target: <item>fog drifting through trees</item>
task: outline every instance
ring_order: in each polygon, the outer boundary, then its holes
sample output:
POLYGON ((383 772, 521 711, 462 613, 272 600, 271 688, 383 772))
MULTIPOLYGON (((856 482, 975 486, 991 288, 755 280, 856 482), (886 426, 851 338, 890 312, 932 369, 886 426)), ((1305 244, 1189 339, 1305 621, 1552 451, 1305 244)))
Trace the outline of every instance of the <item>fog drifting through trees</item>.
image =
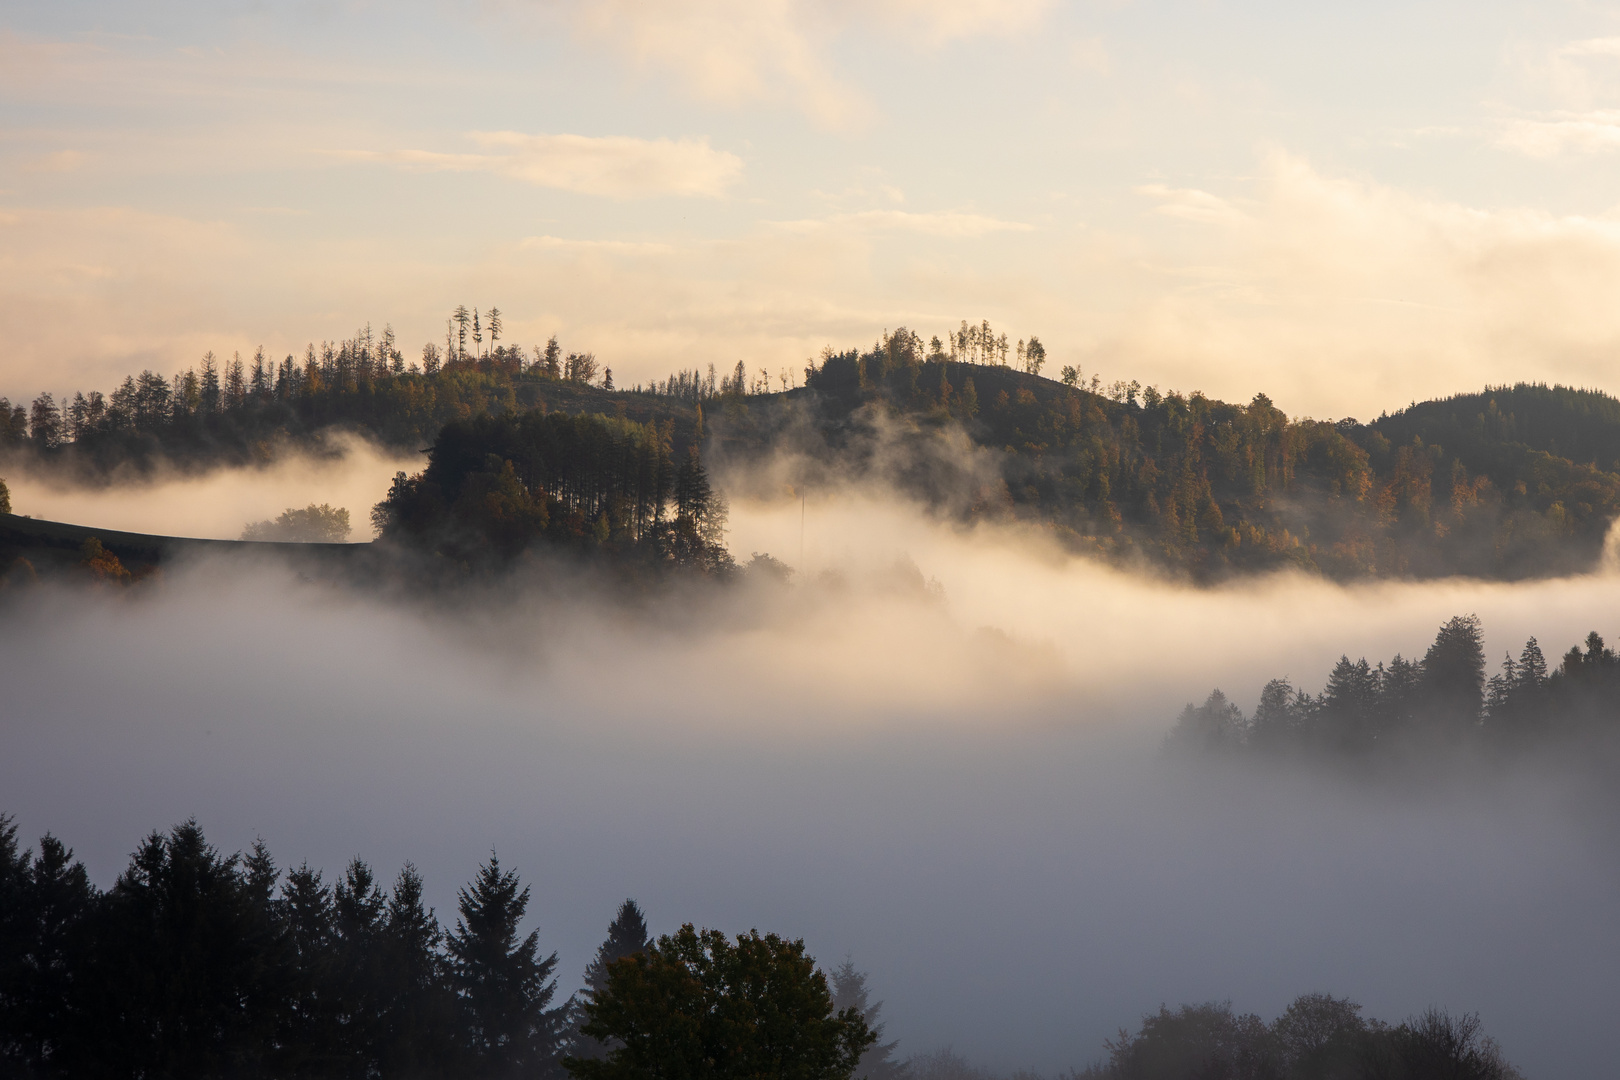
MULTIPOLYGON (((336 870, 360 854, 385 878, 413 859, 442 917, 491 845, 534 886, 534 923, 573 990, 619 901, 636 895, 657 934, 688 921, 736 932, 753 926, 801 937, 828 968, 849 955, 866 971, 903 1055, 947 1045, 993 1067, 1054 1070, 1097 1058, 1104 1038, 1160 1004, 1223 998, 1268 1017, 1308 990, 1355 997, 1371 1015, 1399 1018, 1433 1005, 1478 1012, 1526 1075, 1597 1075, 1612 1057, 1616 804, 1535 766, 1379 786, 1245 764, 1189 770, 1154 754, 1177 708, 1218 682, 1241 704, 1270 676, 1314 677, 1341 654, 1419 652, 1450 614, 1479 612, 1491 657, 1533 635, 1554 643, 1619 632, 1620 576, 1497 585, 1450 581, 1344 587, 1288 575, 1197 591, 1094 567, 1018 532, 942 528, 878 492, 835 500, 732 503, 730 546, 741 562, 763 550, 804 569, 802 587, 761 580, 622 605, 577 582, 504 589, 451 612, 308 584, 281 567, 225 561, 166 569, 160 587, 122 594, 47 587, 19 600, 0 623, 1 799, 29 838, 54 829, 107 885, 146 832, 195 815, 227 851, 264 837, 281 858, 336 870)), ((156 487, 145 500, 174 521, 189 489, 156 487)), ((329 494, 280 492, 262 514, 329 494)), ((231 534, 250 515, 233 508, 216 534, 231 534)), ((39 511, 12 485, 19 512, 39 511)))
POLYGON ((233 540, 239 538, 245 522, 272 519, 291 506, 326 503, 349 509, 354 526, 352 541, 371 540, 368 509, 386 492, 389 480, 398 470, 420 471, 426 457, 402 456, 356 437, 342 435, 334 440, 342 455, 330 459, 289 452, 279 455, 273 468, 218 469, 195 475, 161 478, 151 482, 132 479, 101 489, 59 485, 20 469, 0 470, 12 492, 13 512, 44 519, 122 531, 233 540))

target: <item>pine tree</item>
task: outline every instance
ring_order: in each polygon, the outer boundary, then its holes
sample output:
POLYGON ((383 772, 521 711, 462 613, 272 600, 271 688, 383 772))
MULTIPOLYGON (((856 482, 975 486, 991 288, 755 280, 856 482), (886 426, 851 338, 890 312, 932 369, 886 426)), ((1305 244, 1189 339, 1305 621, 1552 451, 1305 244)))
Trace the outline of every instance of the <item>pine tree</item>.
POLYGON ((453 350, 455 359, 465 359, 466 355, 465 346, 470 322, 472 317, 464 305, 458 305, 450 320, 456 324, 456 336, 455 345, 453 350))
POLYGON ((584 1059, 604 1059, 611 1045, 578 1031, 587 1020, 583 1007, 605 992, 608 984, 608 967, 615 961, 644 952, 651 942, 642 911, 633 899, 627 899, 620 907, 615 919, 609 928, 607 937, 584 972, 585 985, 573 1010, 571 1028, 575 1031, 572 1056, 584 1059))
POLYGON ((1434 642, 1427 651, 1422 663, 1422 686, 1425 717, 1437 732, 1455 733, 1468 730, 1478 724, 1484 705, 1485 663, 1482 645, 1482 629, 1477 615, 1455 616, 1441 627, 1434 642))
POLYGON ((475 1076, 541 1075, 555 1067, 560 1018, 546 1009, 557 989, 555 981, 549 981, 558 961, 555 953, 539 959, 537 931, 519 939, 518 928, 526 913, 531 892, 512 871, 502 871, 494 852, 470 885, 458 891, 459 919, 448 940, 453 976, 463 1007, 475 1076))
POLYGON ((869 1002, 866 974, 856 969, 851 959, 847 958, 830 976, 834 1012, 855 1011, 864 1021, 875 1041, 862 1055, 853 1075, 864 1080, 899 1080, 910 1072, 907 1063, 893 1059, 899 1040, 883 1043, 884 1024, 879 1019, 883 1002, 869 1002))
POLYGON ((409 862, 400 873, 389 897, 381 939, 382 960, 388 994, 381 1013, 382 1048, 377 1073, 384 1076, 448 1075, 457 1057, 457 1002, 447 983, 444 959, 440 950, 444 935, 431 909, 424 906, 422 878, 409 862))
POLYGON ((362 1066, 365 1074, 374 1076, 381 1058, 385 1033, 379 1022, 387 996, 384 936, 386 921, 386 900, 366 863, 356 857, 348 865, 344 877, 333 890, 332 919, 335 940, 332 990, 337 994, 342 1030, 341 1056, 362 1066))
POLYGON ((39 395, 32 404, 30 412, 30 435, 37 446, 42 449, 51 449, 61 445, 65 439, 65 432, 62 414, 51 393, 47 392, 39 395))
POLYGON ((246 383, 244 365, 239 353, 233 353, 233 359, 227 367, 226 374, 225 396, 228 408, 235 409, 242 407, 246 392, 246 383))
POLYGON ((643 912, 634 899, 626 899, 620 906, 614 921, 610 924, 607 937, 599 947, 595 956, 586 969, 584 977, 588 993, 593 995, 602 991, 606 984, 606 967, 617 960, 643 952, 651 942, 643 912))
MULTIPOLYGON (((212 414, 219 410, 220 400, 220 378, 217 360, 213 352, 209 351, 203 356, 201 364, 201 378, 200 399, 201 411, 212 414)), ((310 359, 313 364, 313 346, 310 347, 310 359)))

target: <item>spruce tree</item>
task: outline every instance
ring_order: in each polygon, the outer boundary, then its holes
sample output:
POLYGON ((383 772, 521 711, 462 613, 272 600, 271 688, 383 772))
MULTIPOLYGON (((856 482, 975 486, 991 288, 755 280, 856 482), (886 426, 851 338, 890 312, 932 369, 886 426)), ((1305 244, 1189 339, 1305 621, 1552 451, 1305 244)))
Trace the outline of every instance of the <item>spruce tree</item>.
POLYGON ((388 993, 380 1016, 383 1038, 378 1067, 381 1076, 447 1075, 457 1063, 457 1001, 447 979, 448 973, 441 947, 444 937, 433 911, 422 902, 423 882, 413 865, 407 863, 400 873, 389 897, 380 948, 388 993))
POLYGON ((512 871, 503 871, 494 852, 470 885, 458 891, 459 919, 447 942, 454 982, 462 1003, 472 1075, 494 1077, 551 1075, 556 1067, 560 1017, 546 1008, 555 994, 556 981, 549 981, 558 961, 556 954, 539 958, 537 931, 519 939, 518 928, 526 913, 531 892, 512 871))
POLYGON ((851 959, 847 958, 830 975, 834 1011, 840 1014, 851 1009, 863 1019, 875 1042, 862 1054, 854 1075, 865 1080, 899 1080, 909 1072, 907 1063, 895 1060, 894 1055, 899 1040, 883 1042, 884 1024, 879 1018, 883 1002, 870 1002, 866 974, 856 969, 851 959))
MULTIPOLYGON (((607 937, 584 972, 585 987, 580 996, 582 1006, 606 991, 609 965, 621 959, 642 953, 651 943, 642 910, 633 899, 627 899, 621 904, 615 919, 609 926, 607 937)), ((608 1044, 586 1035, 576 1033, 573 1054, 580 1058, 603 1059, 610 1048, 608 1044)), ((582 1009, 576 1008, 572 1027, 577 1030, 585 1021, 582 1009)))

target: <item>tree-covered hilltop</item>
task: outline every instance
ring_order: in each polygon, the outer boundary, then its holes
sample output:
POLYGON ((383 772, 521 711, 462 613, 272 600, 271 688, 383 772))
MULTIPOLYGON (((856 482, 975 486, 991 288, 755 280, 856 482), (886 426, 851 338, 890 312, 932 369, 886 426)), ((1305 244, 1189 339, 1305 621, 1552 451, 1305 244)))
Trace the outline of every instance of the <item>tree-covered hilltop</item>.
POLYGON ((431 343, 407 364, 389 329, 376 336, 368 328, 349 340, 309 345, 302 358, 289 355, 278 362, 260 349, 251 358, 222 361, 209 352, 199 364, 167 378, 149 370, 128 377, 109 394, 79 391, 62 403, 46 392, 27 407, 0 398, 0 457, 66 473, 85 484, 163 468, 195 472, 221 466, 267 464, 285 446, 321 450, 335 431, 354 431, 390 447, 415 451, 431 443, 445 423, 481 415, 523 411, 604 412, 639 421, 673 420, 684 436, 695 418, 692 404, 677 397, 644 393, 613 394, 612 378, 590 353, 564 353, 555 338, 534 349, 494 343, 470 352, 452 336, 450 353, 431 343))
POLYGON ((96 483, 161 466, 194 469, 268 462, 286 445, 320 450, 338 430, 355 431, 395 448, 417 451, 433 444, 446 424, 531 413, 599 416, 657 430, 677 455, 700 441, 729 484, 746 487, 756 465, 788 455, 790 483, 802 491, 877 480, 961 520, 1003 518, 1034 522, 1076 551, 1208 577, 1287 566, 1340 578, 1453 575, 1517 578, 1581 571, 1596 565, 1609 524, 1620 514, 1620 401, 1599 392, 1520 384, 1418 405, 1370 422, 1290 418, 1262 393, 1246 403, 1101 379, 1066 366, 1056 381, 1045 376, 1045 347, 1034 337, 1013 344, 982 322, 927 341, 902 327, 864 349, 826 351, 799 373, 735 368, 682 371, 648 386, 618 387, 593 354, 563 351, 554 338, 533 350, 500 341, 478 314, 457 309, 442 349, 434 342, 407 363, 389 330, 307 348, 302 357, 214 358, 169 379, 147 370, 108 394, 78 392, 65 404, 44 393, 28 407, 0 401, 0 460, 19 468, 60 470, 96 483))
POLYGON ((1456 440, 1448 427, 1419 425, 1400 413, 1369 424, 1289 418, 1262 393, 1244 405, 1133 384, 1084 384, 1072 368, 1060 383, 1009 367, 962 364, 901 330, 867 353, 828 354, 807 381, 814 397, 798 407, 793 394, 746 406, 752 449, 803 441, 806 412, 825 445, 814 453, 837 464, 832 475, 870 474, 970 516, 1000 514, 1042 523, 1075 548, 1187 570, 1202 576, 1291 565, 1337 577, 1469 575, 1514 578, 1588 570, 1599 558, 1608 526, 1620 510, 1620 464, 1575 460, 1517 440, 1514 407, 1543 393, 1560 400, 1601 399, 1609 408, 1568 408, 1559 425, 1581 432, 1581 446, 1620 439, 1620 402, 1594 393, 1529 387, 1503 392, 1494 436, 1456 440), (977 453, 965 454, 944 435, 958 428, 977 453))
POLYGON ((385 499, 376 506, 371 518, 381 537, 473 565, 513 558, 540 541, 575 549, 599 551, 647 563, 724 574, 733 562, 722 542, 726 514, 724 502, 711 488, 696 439, 677 452, 673 421, 642 424, 627 419, 531 411, 479 416, 445 424, 430 449, 427 469, 414 476, 398 473, 385 499))
POLYGON ((1187 704, 1166 743, 1174 752, 1292 752, 1337 758, 1481 748, 1514 751, 1571 744, 1591 749, 1594 737, 1611 741, 1620 731, 1620 657, 1595 630, 1551 666, 1534 636, 1527 641, 1517 658, 1505 654, 1499 672, 1488 676, 1480 621, 1472 616, 1456 616, 1443 625, 1420 659, 1406 659, 1397 653, 1388 663, 1341 657, 1315 696, 1279 677, 1265 684, 1253 715, 1248 717, 1217 688, 1202 705, 1187 704))

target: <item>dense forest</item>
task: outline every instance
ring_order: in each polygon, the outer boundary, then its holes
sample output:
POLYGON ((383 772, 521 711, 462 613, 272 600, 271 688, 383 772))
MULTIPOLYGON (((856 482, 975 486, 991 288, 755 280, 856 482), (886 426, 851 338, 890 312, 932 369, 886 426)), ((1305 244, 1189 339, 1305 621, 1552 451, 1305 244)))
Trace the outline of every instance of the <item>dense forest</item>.
MULTIPOLYGON (((825 490, 861 482, 881 482, 960 520, 1001 519, 1033 523, 1073 549, 1130 564, 1144 563, 1202 578, 1289 565, 1335 577, 1468 575, 1515 578, 1574 572, 1594 567, 1620 505, 1620 401, 1598 391, 1524 384, 1422 403, 1369 422, 1290 418, 1261 392, 1244 404, 1090 376, 1071 366, 1048 379, 1045 348, 1035 337, 1013 343, 983 322, 926 341, 907 328, 885 333, 871 348, 824 352, 799 371, 687 370, 645 386, 620 387, 592 353, 564 352, 555 338, 532 350, 502 341, 500 315, 457 309, 445 337, 407 362, 390 329, 306 348, 303 357, 213 357, 170 378, 145 370, 110 392, 77 392, 65 403, 43 393, 28 406, 0 401, 0 459, 8 468, 52 471, 84 483, 124 483, 154 471, 268 463, 288 447, 335 453, 337 431, 355 431, 392 447, 417 451, 434 445, 447 425, 531 414, 599 417, 618 428, 599 437, 645 447, 661 442, 679 467, 697 444, 727 490, 825 490)), ((526 497, 547 506, 537 535, 596 530, 639 541, 642 530, 612 497, 551 503, 530 491, 526 497)), ((491 535, 484 521, 466 535, 491 535)))
MULTIPOLYGON (((0 1075, 22 1078, 449 1078, 620 1080, 993 1080, 947 1050, 899 1060, 862 973, 849 960, 823 973, 800 942, 754 931, 733 937, 688 925, 654 940, 635 901, 622 903, 575 996, 557 1000, 558 955, 541 948, 539 930, 524 933, 531 891, 494 853, 458 893, 454 924, 446 927, 423 901, 423 879, 408 863, 386 889, 358 858, 331 884, 306 864, 283 873, 262 841, 245 854, 223 855, 192 821, 146 837, 110 889, 98 890, 70 849, 48 834, 34 851, 20 848, 15 822, 0 814, 0 1075)), ((1319 1078, 1508 1080, 1516 1076, 1473 1018, 1432 1010, 1395 1027, 1361 1017, 1354 1002, 1309 993, 1269 1024, 1216 1003, 1161 1011, 1107 1045, 1108 1060, 1059 1080, 1315 1080, 1319 1078)))
POLYGON ((1202 705, 1187 705, 1167 741, 1167 749, 1180 752, 1306 752, 1341 758, 1478 747, 1512 750, 1574 742, 1590 749, 1592 737, 1611 738, 1620 732, 1620 657, 1595 630, 1551 667, 1535 637, 1529 638, 1517 658, 1506 653, 1498 671, 1488 677, 1480 621, 1472 615, 1454 617, 1444 624, 1421 658, 1408 660, 1397 654, 1387 664, 1342 656, 1329 674, 1324 689, 1314 696, 1279 677, 1265 684, 1252 718, 1247 716, 1217 688, 1202 705))
POLYGON ((450 422, 440 431, 430 451, 427 469, 413 477, 398 473, 387 496, 374 510, 373 521, 383 541, 397 541, 469 563, 517 556, 539 539, 574 548, 603 552, 649 564, 683 566, 723 575, 733 563, 723 543, 726 506, 709 482, 696 439, 675 460, 673 422, 646 423, 596 416, 529 411, 450 422))

